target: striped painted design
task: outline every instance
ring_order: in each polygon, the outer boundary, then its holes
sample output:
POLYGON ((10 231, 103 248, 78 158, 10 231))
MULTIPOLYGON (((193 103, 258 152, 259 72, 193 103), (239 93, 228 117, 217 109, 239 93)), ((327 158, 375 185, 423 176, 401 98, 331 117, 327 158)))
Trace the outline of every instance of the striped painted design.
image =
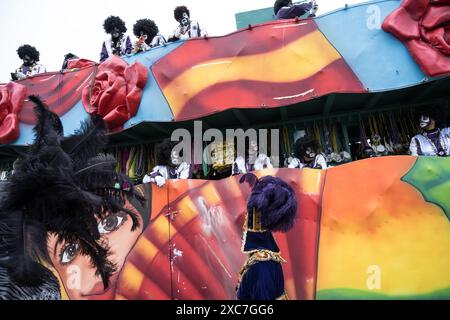
MULTIPOLYGON (((26 79, 19 82, 27 87, 27 95, 39 95, 49 107, 49 109, 62 116, 69 111, 81 100, 81 96, 83 89, 91 84, 92 76, 96 67, 94 66, 89 66, 76 71, 69 71, 62 73, 47 73, 26 79)), ((21 122, 27 124, 35 124, 35 116, 33 112, 34 105, 26 99, 19 117, 21 122)))
POLYGON ((196 39, 188 41, 156 63, 152 68, 155 77, 171 107, 176 120, 192 119, 235 107, 244 108, 275 107, 293 104, 332 92, 365 92, 364 88, 339 54, 318 29, 313 20, 305 20, 297 23, 293 21, 271 23, 258 26, 251 30, 243 30, 227 36, 209 39, 196 39))
MULTIPOLYGON (((166 191, 169 197, 169 205, 163 206, 157 204, 152 211, 156 214, 128 257, 121 274, 115 298, 129 299, 234 299, 238 273, 244 262, 245 255, 241 253, 241 236, 249 189, 247 185, 240 185, 236 176, 226 180, 210 182, 194 180, 185 180, 169 181, 166 191), (171 212, 178 213, 173 221, 169 221, 165 215, 170 207, 171 212), (174 259, 171 265, 169 255, 174 259), (172 249, 169 253, 169 243, 172 249)), ((257 173, 261 176, 271 174, 281 177, 296 187, 297 196, 300 204, 299 211, 300 216, 295 229, 288 234, 277 234, 276 237, 283 256, 288 262, 284 267, 286 287, 289 297, 300 299, 314 299, 316 249, 320 196, 323 183, 323 172, 315 170, 301 170, 294 176, 290 170, 280 170, 267 170, 257 173)), ((153 199, 164 199, 159 188, 154 187, 153 199)))

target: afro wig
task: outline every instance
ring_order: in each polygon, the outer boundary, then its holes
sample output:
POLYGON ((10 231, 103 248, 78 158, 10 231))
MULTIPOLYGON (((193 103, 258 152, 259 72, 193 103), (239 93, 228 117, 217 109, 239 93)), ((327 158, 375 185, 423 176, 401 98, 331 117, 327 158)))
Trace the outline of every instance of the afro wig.
POLYGON ((433 105, 429 105, 431 106, 424 106, 417 109, 416 108, 415 115, 417 119, 421 117, 423 115, 429 116, 429 117, 437 122, 439 122, 442 118, 443 114, 442 113, 437 106, 433 105))
POLYGON ((318 144, 315 138, 311 136, 306 136, 304 137, 299 139, 295 142, 294 149, 295 153, 294 151, 295 156, 299 158, 303 158, 306 154, 306 149, 310 148, 316 152, 318 152, 318 144))
POLYGON ((268 176, 258 179, 254 174, 251 173, 241 176, 240 183, 246 182, 253 188, 247 203, 247 208, 248 212, 255 210, 261 214, 261 224, 263 228, 273 232, 287 232, 293 227, 297 213, 297 201, 292 187, 278 177, 268 176))
POLYGON ((187 14, 190 18, 190 13, 189 9, 185 6, 179 6, 174 9, 174 17, 176 21, 180 22, 180 21, 183 17, 183 13, 187 13, 187 14))
POLYGON ((156 160, 158 165, 172 166, 171 156, 172 152, 172 149, 176 146, 176 142, 171 141, 169 138, 164 140, 160 143, 155 146, 156 160))
POLYGON ((104 22, 103 26, 105 31, 108 34, 110 34, 115 30, 113 29, 118 28, 119 32, 124 33, 128 30, 127 29, 125 25, 125 23, 120 17, 116 16, 109 16, 104 22))
POLYGON ((23 60, 27 54, 32 60, 33 60, 37 62, 40 58, 40 54, 38 50, 34 47, 30 45, 26 44, 21 46, 20 46, 17 51, 19 58, 23 60))
POLYGON ((274 11, 275 15, 277 14, 279 10, 283 7, 289 6, 291 2, 291 0, 276 0, 274 4, 274 11))
POLYGON ((140 19, 135 23, 133 27, 133 31, 134 35, 138 38, 143 34, 147 35, 146 43, 149 45, 154 37, 158 34, 159 30, 156 24, 153 20, 147 19, 140 19))

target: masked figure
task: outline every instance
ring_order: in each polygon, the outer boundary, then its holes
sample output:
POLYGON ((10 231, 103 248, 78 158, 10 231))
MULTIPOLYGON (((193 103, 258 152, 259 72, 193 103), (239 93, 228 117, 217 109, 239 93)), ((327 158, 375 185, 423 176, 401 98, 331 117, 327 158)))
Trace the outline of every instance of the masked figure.
POLYGON ((132 53, 133 49, 132 43, 129 36, 125 35, 127 29, 123 20, 116 16, 109 16, 105 21, 103 26, 106 33, 110 35, 103 43, 101 52, 100 57, 100 62, 106 60, 109 56, 114 55, 121 57, 122 56, 129 55, 132 53))
POLYGON ((141 19, 137 21, 133 27, 133 33, 138 39, 135 46, 134 51, 136 53, 140 52, 144 52, 154 47, 160 46, 165 44, 166 42, 165 38, 159 33, 159 29, 153 20, 147 19, 141 19))
POLYGON ((200 26, 198 22, 190 19, 190 12, 187 7, 183 6, 177 6, 174 11, 174 18, 179 24, 173 33, 169 38, 169 41, 186 40, 192 38, 208 36, 206 30, 200 26))
MULTIPOLYGON (((111 259, 115 253, 103 235, 107 232, 111 232, 119 218, 130 222, 129 227, 132 231, 140 227, 142 221, 134 208, 143 206, 144 198, 137 193, 132 183, 126 176, 115 172, 115 160, 112 156, 100 153, 106 146, 107 140, 103 120, 96 117, 85 121, 78 132, 74 136, 64 137, 62 123, 58 116, 52 112, 36 97, 30 95, 29 99, 36 104, 35 109, 37 123, 34 128, 35 140, 17 166, 13 174, 4 187, 4 194, 0 206, 0 275, 1 281, 9 281, 7 287, 10 291, 7 295, 14 298, 19 293, 22 299, 41 297, 57 298, 56 289, 58 283, 47 267, 55 265, 54 260, 58 260, 67 267, 74 259, 86 259, 85 265, 92 267, 94 277, 100 279, 97 287, 108 288, 112 276, 117 274, 118 264, 116 259, 111 259)), ((87 275, 82 271, 82 277, 87 275)), ((2 290, 6 287, 2 284, 2 290)))
POLYGON ((307 136, 297 140, 294 147, 295 151, 295 157, 290 158, 288 164, 288 168, 302 168, 323 169, 323 170, 328 168, 326 159, 324 155, 318 151, 319 149, 316 140, 312 137, 307 136))
POLYGON ((213 180, 217 180, 229 177, 232 170, 233 165, 235 157, 235 153, 234 142, 230 141, 225 142, 227 143, 215 143, 211 145, 211 167, 207 177, 207 179, 213 180))
POLYGON ((297 212, 297 202, 294 192, 290 186, 279 178, 268 176, 258 179, 254 174, 246 174, 239 179, 241 183, 248 182, 252 189, 247 205, 247 213, 244 228, 242 251, 247 254, 247 259, 240 273, 240 278, 237 290, 237 299, 242 300, 287 300, 284 284, 282 265, 286 261, 280 256, 280 251, 274 238, 272 232, 287 232, 293 227, 297 212))
POLYGON ((184 161, 183 161, 178 152, 174 150, 176 143, 171 141, 169 138, 156 145, 156 160, 158 165, 154 168, 152 172, 144 176, 143 183, 154 183, 161 187, 163 187, 168 179, 190 179, 192 176, 192 170, 191 165, 184 161))
POLYGON ((318 10, 318 5, 315 0, 303 2, 299 4, 293 4, 291 0, 276 0, 274 6, 274 12, 277 19, 295 19, 293 18, 304 16, 305 14, 309 14, 309 17, 315 17, 315 15, 318 10))
POLYGON ((257 171, 265 169, 271 169, 274 167, 271 163, 270 159, 267 155, 262 153, 258 153, 258 145, 256 141, 252 140, 249 146, 248 155, 245 159, 243 156, 238 156, 235 160, 233 164, 232 171, 232 175, 236 175, 248 173, 252 171, 257 171))
POLYGON ((413 137, 410 144, 410 153, 414 156, 435 156, 446 157, 450 155, 450 128, 440 128, 438 124, 440 119, 439 112, 436 108, 424 108, 418 112, 419 127, 421 128, 422 132, 413 137))
POLYGON ((35 47, 26 44, 19 47, 17 51, 19 58, 23 60, 23 64, 13 73, 11 75, 13 80, 21 80, 31 76, 46 72, 46 68, 42 65, 38 63, 40 58, 40 54, 35 47))

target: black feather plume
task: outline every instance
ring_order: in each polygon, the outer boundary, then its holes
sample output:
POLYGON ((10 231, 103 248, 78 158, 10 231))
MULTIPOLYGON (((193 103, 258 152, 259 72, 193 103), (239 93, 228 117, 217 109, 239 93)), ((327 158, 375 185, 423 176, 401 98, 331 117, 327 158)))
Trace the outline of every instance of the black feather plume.
POLYGON ((40 148, 44 144, 56 144, 58 138, 62 138, 63 134, 63 128, 62 123, 58 116, 55 113, 51 112, 38 96, 32 96, 27 97, 35 104, 34 110, 37 118, 37 122, 33 130, 35 135, 35 140, 30 152, 34 152, 40 148))
POLYGON ((135 197, 139 198, 130 179, 124 175, 115 172, 115 160, 113 156, 102 153, 107 142, 106 127, 100 118, 91 118, 82 123, 80 130, 68 138, 64 138, 62 124, 58 116, 54 113, 37 97, 31 95, 30 100, 36 104, 35 109, 37 123, 34 128, 35 140, 29 151, 24 155, 4 189, 5 195, 0 204, 0 264, 6 267, 12 279, 26 286, 35 286, 45 281, 48 272, 42 265, 50 262, 47 250, 47 237, 49 233, 58 235, 58 241, 78 244, 82 255, 88 256, 97 274, 102 278, 105 288, 109 283, 109 278, 116 271, 116 267, 109 259, 109 247, 102 239, 98 229, 98 219, 103 219, 108 214, 121 211, 127 213, 133 221, 133 231, 139 224, 139 219, 135 213, 124 208, 126 198, 135 197))
POLYGON ((79 161, 83 162, 91 158, 96 157, 101 150, 105 147, 108 141, 106 134, 106 127, 104 122, 99 116, 93 116, 92 118, 82 122, 80 129, 76 131, 74 135, 63 139, 61 143, 62 147, 67 154, 71 155, 75 163, 79 161))

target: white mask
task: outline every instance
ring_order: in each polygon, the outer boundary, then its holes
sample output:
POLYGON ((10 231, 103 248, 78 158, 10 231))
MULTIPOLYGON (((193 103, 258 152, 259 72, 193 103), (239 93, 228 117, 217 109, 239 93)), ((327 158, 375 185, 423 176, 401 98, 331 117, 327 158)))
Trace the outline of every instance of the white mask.
POLYGON ((171 160, 172 164, 176 166, 180 164, 181 163, 180 158, 177 152, 175 151, 173 151, 171 155, 171 160))
POLYGON ((420 122, 419 124, 420 128, 424 129, 429 126, 429 125, 431 121, 430 117, 425 115, 422 115, 420 118, 420 122))

